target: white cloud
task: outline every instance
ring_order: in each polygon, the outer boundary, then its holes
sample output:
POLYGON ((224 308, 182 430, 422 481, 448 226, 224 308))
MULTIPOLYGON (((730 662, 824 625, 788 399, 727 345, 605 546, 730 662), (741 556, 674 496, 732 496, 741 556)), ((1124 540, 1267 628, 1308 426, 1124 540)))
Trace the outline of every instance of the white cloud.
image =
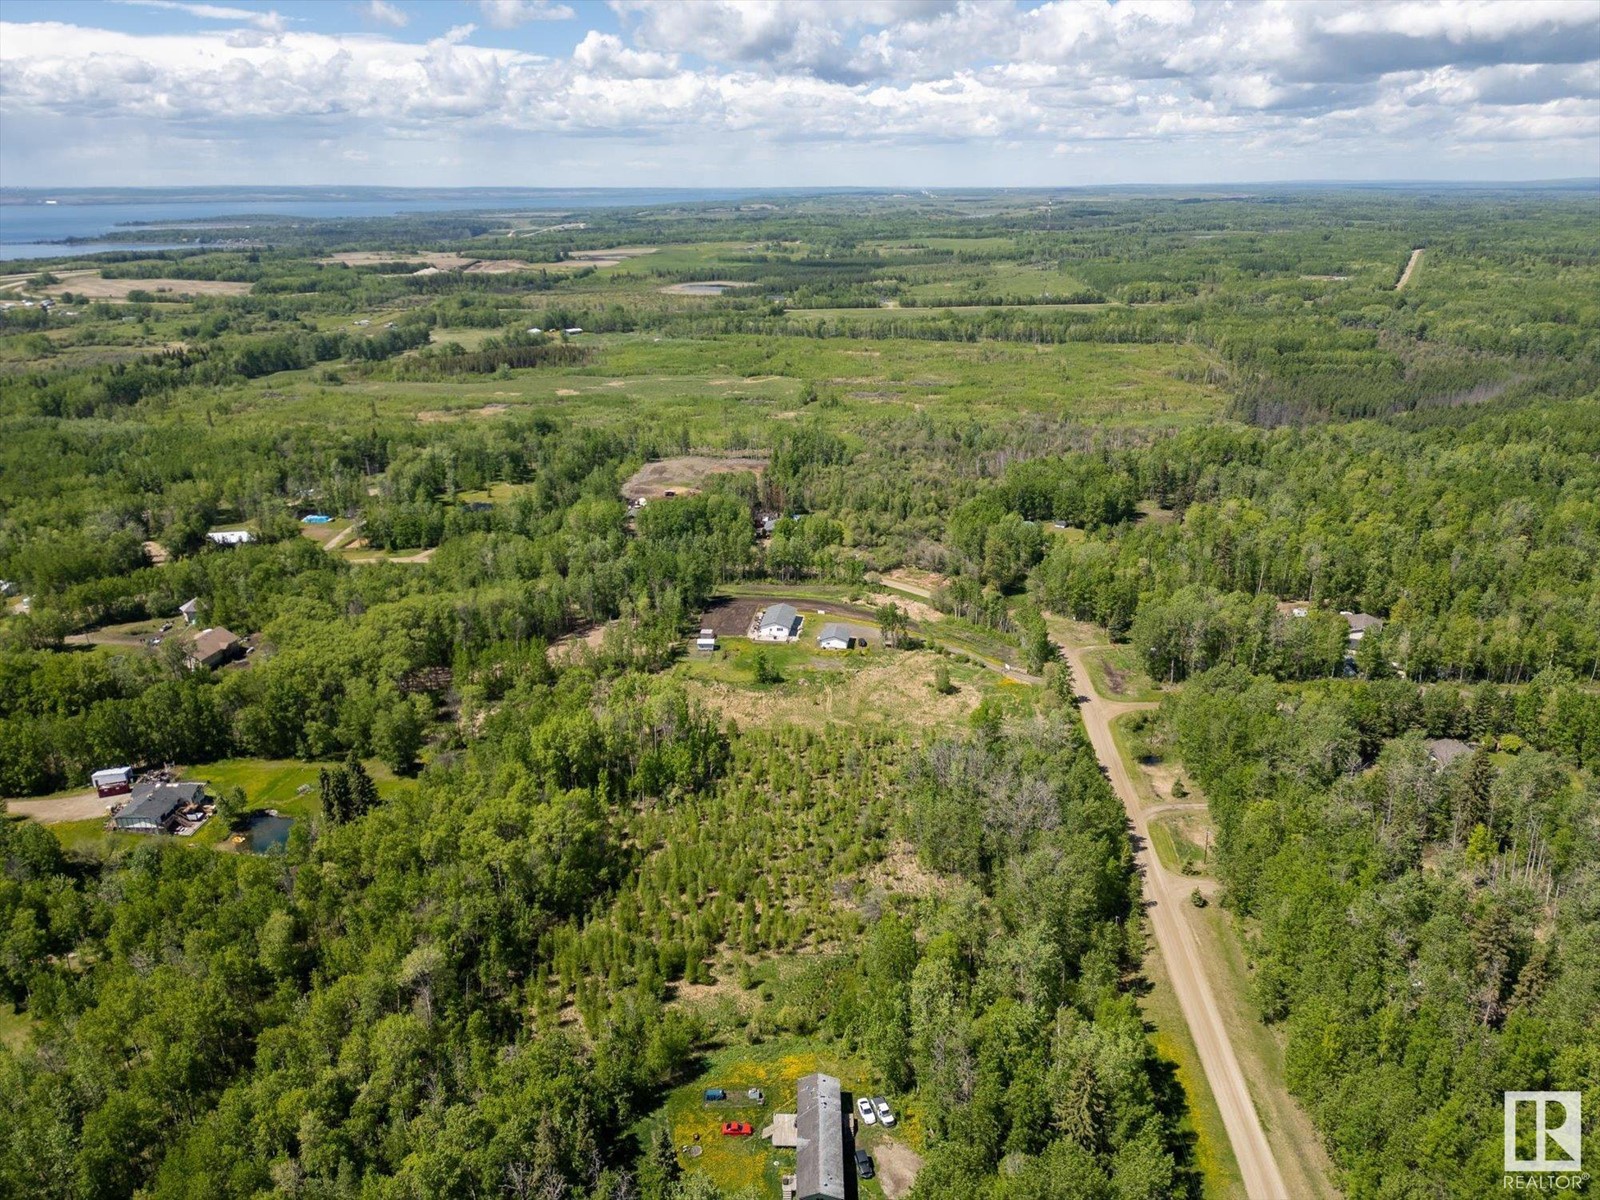
POLYGON ((491 27, 498 29, 511 29, 534 21, 552 21, 572 19, 575 15, 574 10, 567 5, 549 0, 478 0, 478 6, 484 18, 491 27))
POLYGON ((409 14, 387 0, 369 0, 362 12, 369 22, 394 28, 403 28, 409 24, 410 18, 409 14))
POLYGON ((188 3, 177 0, 116 0, 117 3, 129 6, 180 12, 198 19, 207 20, 240 22, 267 33, 281 32, 285 26, 284 18, 275 11, 261 11, 204 3, 188 3))
MULTIPOLYGON (((818 171, 875 170, 888 153, 926 148, 943 161, 1044 160, 1078 145, 1152 147, 1215 172, 1256 162, 1305 163, 1304 175, 1321 174, 1330 151, 1375 162, 1474 154, 1483 144, 1523 146, 1528 155, 1593 171, 1600 124, 1600 6, 1577 4, 1348 4, 1279 0, 1235 7, 1207 3, 1057 0, 1035 9, 971 0, 752 0, 748 3, 612 0, 622 32, 582 31, 568 56, 471 45, 471 24, 429 41, 286 30, 277 15, 212 5, 176 5, 189 15, 241 23, 232 31, 137 35, 56 23, 0 25, 0 110, 29 135, 0 144, 0 162, 60 156, 43 133, 56 121, 80 133, 136 129, 141 137, 263 153, 270 141, 313 126, 331 161, 352 145, 375 162, 410 162, 410 154, 383 150, 433 140, 451 157, 501 170, 527 145, 639 142, 639 161, 665 161, 686 172, 700 162, 750 161, 751 147, 768 147, 775 163, 814 162, 818 171)), ((479 4, 487 22, 557 16, 560 4, 479 4)), ((373 0, 365 15, 379 21, 392 0, 373 0)))

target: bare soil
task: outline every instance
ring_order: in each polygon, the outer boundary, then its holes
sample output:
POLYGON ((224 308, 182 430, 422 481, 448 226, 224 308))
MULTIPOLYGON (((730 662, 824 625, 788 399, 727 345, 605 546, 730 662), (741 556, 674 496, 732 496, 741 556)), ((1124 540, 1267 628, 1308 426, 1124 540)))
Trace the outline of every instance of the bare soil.
POLYGON ((768 461, 763 457, 722 457, 692 455, 661 460, 644 464, 623 486, 622 495, 628 499, 660 499, 670 490, 679 493, 694 493, 710 475, 750 471, 758 473, 765 469, 768 461))
POLYGON ((45 825, 105 818, 108 800, 102 799, 95 791, 91 791, 47 799, 9 801, 6 806, 10 812, 29 818, 45 825))
POLYGON ((534 269, 529 263, 519 260, 487 260, 474 263, 466 268, 466 273, 493 274, 509 273, 534 269))
POLYGON ((889 1200, 898 1200, 909 1193, 923 1165, 921 1158, 907 1146, 897 1140, 889 1140, 878 1143, 873 1154, 879 1183, 889 1200))
POLYGON ((450 252, 430 252, 404 253, 385 251, 364 251, 360 252, 343 252, 318 260, 324 264, 341 263, 351 266, 368 266, 396 262, 419 262, 440 270, 452 270, 468 266, 479 260, 450 252))
POLYGON ((131 291, 140 290, 168 299, 176 299, 181 296, 223 295, 232 296, 249 294, 253 285, 248 282, 171 279, 108 279, 96 276, 83 276, 41 289, 45 294, 60 295, 67 292, 98 300, 125 300, 131 291))

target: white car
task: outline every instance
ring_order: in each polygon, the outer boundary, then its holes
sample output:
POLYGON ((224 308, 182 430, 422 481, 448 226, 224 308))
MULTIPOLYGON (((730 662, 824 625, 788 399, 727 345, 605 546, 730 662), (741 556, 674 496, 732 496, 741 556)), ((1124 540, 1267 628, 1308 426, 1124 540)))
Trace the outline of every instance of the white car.
POLYGON ((864 1096, 857 1099, 857 1108, 863 1124, 870 1125, 877 1123, 877 1116, 871 1101, 864 1096))
POLYGON ((882 1097, 872 1097, 872 1104, 876 1111, 878 1117, 884 1126, 892 1126, 896 1123, 896 1119, 886 1099, 882 1097))

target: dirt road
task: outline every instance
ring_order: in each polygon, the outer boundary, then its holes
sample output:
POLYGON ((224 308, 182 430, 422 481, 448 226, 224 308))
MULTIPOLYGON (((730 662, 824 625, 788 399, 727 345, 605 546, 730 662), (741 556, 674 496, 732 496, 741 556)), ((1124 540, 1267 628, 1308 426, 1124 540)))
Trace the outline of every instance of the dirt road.
POLYGON ((107 811, 107 801, 99 797, 98 792, 92 791, 44 799, 22 800, 11 800, 6 802, 7 809, 12 813, 30 818, 45 825, 105 818, 107 811))
POLYGON ((1396 291, 1402 290, 1410 279, 1423 254, 1423 248, 1418 248, 1413 250, 1403 271, 1395 287, 1396 291))
POLYGON ((1173 876, 1160 866, 1149 843, 1148 811, 1141 808, 1138 795, 1112 737, 1110 721, 1126 712, 1156 707, 1150 704, 1109 702, 1101 698, 1094 688, 1080 648, 1064 647, 1082 698, 1080 711, 1091 742, 1125 808, 1134 833, 1136 864, 1143 878, 1146 907, 1152 929, 1237 1158, 1247 1195, 1253 1200, 1290 1200, 1272 1148, 1268 1143, 1202 962, 1197 939, 1181 907, 1195 883, 1173 876))

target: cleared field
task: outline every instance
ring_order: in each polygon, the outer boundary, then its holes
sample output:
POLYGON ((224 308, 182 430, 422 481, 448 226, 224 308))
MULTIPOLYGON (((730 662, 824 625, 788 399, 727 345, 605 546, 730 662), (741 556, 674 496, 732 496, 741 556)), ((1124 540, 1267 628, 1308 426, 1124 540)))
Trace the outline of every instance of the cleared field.
POLYGON ((720 296, 726 292, 753 286, 749 283, 716 280, 708 281, 679 283, 660 288, 659 291, 664 294, 684 296, 720 296))
POLYGON ((241 296, 251 293, 254 284, 247 282, 211 280, 105 278, 100 276, 80 276, 40 290, 46 294, 58 296, 67 293, 95 300, 125 300, 135 291, 147 292, 164 299, 179 299, 185 296, 241 296))
POLYGON ((712 475, 744 472, 760 473, 767 465, 766 457, 734 457, 683 456, 646 463, 622 486, 622 495, 629 499, 659 499, 669 490, 680 494, 697 492, 706 479, 712 475))
POLYGON ((464 267, 480 260, 449 252, 427 252, 407 253, 396 251, 360 251, 339 253, 316 260, 326 265, 338 263, 354 267, 379 265, 396 262, 419 263, 441 270, 452 270, 464 267))
POLYGON ((41 799, 7 801, 7 810, 11 813, 47 825, 93 820, 105 820, 108 801, 99 797, 96 791, 91 790, 70 795, 41 799))
POLYGON ((1155 701, 1160 699, 1161 689, 1150 680, 1139 659, 1137 652, 1130 644, 1084 651, 1084 660, 1096 691, 1108 699, 1133 702, 1155 701))

